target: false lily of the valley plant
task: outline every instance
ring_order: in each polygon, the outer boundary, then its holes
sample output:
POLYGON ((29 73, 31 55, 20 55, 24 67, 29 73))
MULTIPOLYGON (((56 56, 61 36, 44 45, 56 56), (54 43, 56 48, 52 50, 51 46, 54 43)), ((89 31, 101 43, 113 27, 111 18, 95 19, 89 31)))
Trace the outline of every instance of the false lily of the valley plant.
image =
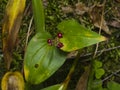
MULTIPOLYGON (((40 0, 32 0, 33 10, 34 14, 34 18, 36 26, 36 34, 31 40, 28 45, 27 50, 25 55, 24 68, 25 77, 26 81, 27 81, 33 84, 37 84, 41 83, 47 79, 63 65, 65 61, 67 56, 67 52, 72 52, 70 51, 78 50, 83 48, 97 43, 102 41, 106 40, 106 38, 90 30, 89 30, 81 25, 75 20, 73 19, 69 20, 65 20, 60 23, 57 27, 59 31, 59 33, 57 33, 55 38, 53 38, 51 34, 48 33, 45 29, 44 8, 43 10, 42 1, 40 0)), ((61 84, 60 87, 58 88, 61 88, 61 84)), ((47 88, 46 90, 48 90, 47 88)))
MULTIPOLYGON (((105 41, 106 39, 105 37, 98 34, 97 33, 90 30, 81 25, 75 20, 74 19, 64 20, 60 23, 58 24, 57 28, 59 31, 60 32, 56 34, 56 37, 53 37, 50 33, 45 30, 45 24, 44 9, 42 4, 42 0, 32 0, 32 5, 34 17, 36 33, 30 41, 27 47, 27 49, 25 53, 24 62, 24 72, 25 80, 27 83, 34 84, 39 84, 43 82, 55 73, 64 63, 66 61, 67 55, 70 52, 81 49, 88 46, 98 43, 102 41, 105 41)), ((44 89, 39 89, 42 90, 65 90, 66 88, 66 83, 60 83, 62 84, 57 84, 44 89)), ((15 0, 10 0, 10 1, 14 1, 11 3, 15 3, 15 0)), ((18 0, 16 0, 16 1, 20 1, 18 0)))

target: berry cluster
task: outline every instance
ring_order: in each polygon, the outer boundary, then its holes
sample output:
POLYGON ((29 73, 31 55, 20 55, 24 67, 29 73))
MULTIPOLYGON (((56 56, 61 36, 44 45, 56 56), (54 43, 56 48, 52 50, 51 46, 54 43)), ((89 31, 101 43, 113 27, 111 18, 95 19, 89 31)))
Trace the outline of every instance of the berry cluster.
POLYGON ((63 33, 58 33, 56 39, 55 40, 49 39, 48 38, 47 42, 50 46, 54 45, 58 47, 59 48, 63 47, 64 46, 63 43, 59 42, 59 39, 63 37, 62 34, 63 33))

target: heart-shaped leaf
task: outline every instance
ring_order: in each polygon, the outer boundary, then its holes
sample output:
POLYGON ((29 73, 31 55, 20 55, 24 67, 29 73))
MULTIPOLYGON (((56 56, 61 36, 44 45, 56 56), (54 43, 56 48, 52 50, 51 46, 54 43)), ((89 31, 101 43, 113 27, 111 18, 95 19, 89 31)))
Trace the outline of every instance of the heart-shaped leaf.
POLYGON ((102 67, 102 62, 98 60, 95 60, 94 63, 94 67, 97 71, 97 69, 102 67))
POLYGON ((81 25, 76 21, 73 19, 71 20, 66 20, 61 22, 58 26, 58 28, 63 35, 63 36, 64 37, 60 38, 60 42, 63 43, 64 46, 61 48, 63 51, 71 52, 72 51, 86 47, 97 43, 102 41, 106 40, 106 38, 90 30, 89 30, 81 25))
POLYGON ((42 82, 51 76, 65 61, 67 54, 63 52, 56 47, 49 44, 48 41, 51 37, 52 39, 51 35, 46 32, 47 33, 42 33, 42 34, 40 33, 36 34, 32 39, 29 44, 25 55, 24 67, 25 79, 29 82, 33 84, 38 84, 42 82))
POLYGON ((105 73, 104 69, 100 68, 100 69, 95 70, 95 77, 98 79, 100 79, 105 73))

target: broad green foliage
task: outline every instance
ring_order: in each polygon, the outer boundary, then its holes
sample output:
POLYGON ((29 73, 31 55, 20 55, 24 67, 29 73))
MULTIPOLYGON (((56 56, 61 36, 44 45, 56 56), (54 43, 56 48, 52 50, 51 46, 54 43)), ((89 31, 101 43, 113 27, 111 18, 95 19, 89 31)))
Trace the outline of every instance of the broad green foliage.
POLYGON ((24 67, 25 79, 29 82, 33 84, 38 84, 42 82, 51 76, 65 61, 66 57, 66 53, 63 52, 55 46, 52 46, 47 43, 47 40, 52 38, 51 35, 46 32, 45 31, 44 13, 43 10, 44 10, 42 5, 42 1, 40 0, 32 0, 32 4, 33 8, 34 17, 36 28, 36 33, 37 33, 30 42, 27 48, 27 50, 25 56, 24 67))
POLYGON ((62 84, 58 84, 56 85, 50 86, 46 88, 42 89, 43 90, 63 90, 63 86, 64 87, 62 84))
POLYGON ((60 39, 60 42, 62 42, 64 46, 61 48, 61 50, 69 52, 75 50, 79 49, 95 44, 99 42, 107 40, 106 39, 106 38, 90 30, 89 30, 81 25, 76 21, 72 19, 73 20, 67 20, 63 21, 58 25, 58 29, 60 30, 63 35, 63 38, 60 39))
POLYGON ((47 33, 40 33, 36 34, 30 42, 27 49, 25 57, 24 66, 25 79, 29 82, 33 84, 38 84, 42 82, 51 76, 65 61, 66 57, 66 53, 65 53, 61 51, 57 48, 54 46, 52 46, 47 43, 47 39, 52 37, 47 33))

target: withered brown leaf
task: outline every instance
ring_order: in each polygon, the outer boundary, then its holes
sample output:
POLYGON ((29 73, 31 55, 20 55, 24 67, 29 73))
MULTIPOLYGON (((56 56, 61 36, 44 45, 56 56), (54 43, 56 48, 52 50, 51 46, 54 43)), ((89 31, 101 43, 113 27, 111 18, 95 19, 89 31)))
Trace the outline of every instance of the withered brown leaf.
POLYGON ((87 88, 87 83, 89 75, 90 70, 90 66, 87 66, 85 69, 85 71, 80 78, 78 82, 75 90, 86 90, 87 88))
POLYGON ((89 12, 90 17, 95 27, 101 28, 102 30, 108 34, 112 34, 111 33, 104 18, 102 15, 102 11, 103 11, 104 4, 94 4, 94 5, 90 7, 89 12))
POLYGON ((77 15, 82 15, 86 12, 88 12, 88 7, 84 6, 86 5, 81 2, 78 3, 74 6, 76 6, 75 11, 77 15))
POLYGON ((7 69, 11 68, 10 67, 10 64, 12 60, 12 57, 13 49, 15 46, 16 40, 19 30, 22 18, 23 13, 25 6, 25 4, 26 0, 9 0, 7 5, 6 8, 4 19, 2 31, 3 41, 3 50, 4 58, 6 65, 7 69))

